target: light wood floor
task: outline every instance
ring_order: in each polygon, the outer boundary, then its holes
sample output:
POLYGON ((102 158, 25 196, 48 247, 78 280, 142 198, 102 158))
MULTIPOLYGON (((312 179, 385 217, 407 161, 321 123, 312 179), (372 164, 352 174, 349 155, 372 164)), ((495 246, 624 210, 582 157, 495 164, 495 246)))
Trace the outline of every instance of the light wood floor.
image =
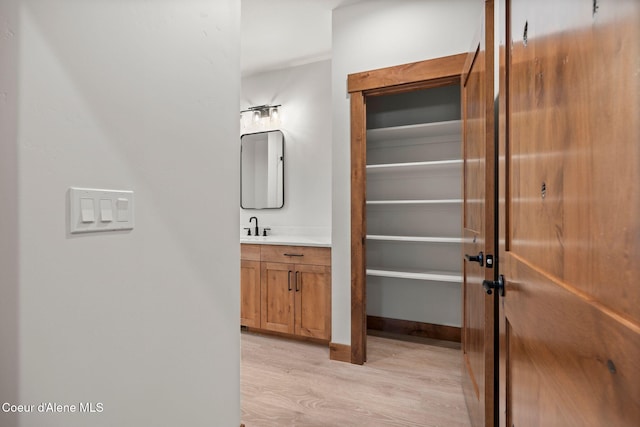
POLYGON ((428 345, 418 342, 410 342, 368 335, 368 362, 363 366, 329 360, 327 346, 242 332, 241 390, 242 394, 242 422, 248 427, 272 427, 295 426, 301 427, 358 426, 470 426, 461 387, 461 356, 458 344, 439 341, 429 341, 440 345, 428 345))

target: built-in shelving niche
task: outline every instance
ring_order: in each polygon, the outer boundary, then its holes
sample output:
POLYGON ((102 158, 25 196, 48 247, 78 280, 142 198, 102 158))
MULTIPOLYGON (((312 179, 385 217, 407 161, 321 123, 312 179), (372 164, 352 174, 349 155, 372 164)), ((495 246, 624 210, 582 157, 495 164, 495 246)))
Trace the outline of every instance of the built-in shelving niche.
POLYGON ((369 98, 367 106, 367 174, 366 193, 367 215, 367 315, 460 327, 461 321, 461 210, 462 202, 461 187, 462 169, 460 103, 460 90, 458 85, 369 98))

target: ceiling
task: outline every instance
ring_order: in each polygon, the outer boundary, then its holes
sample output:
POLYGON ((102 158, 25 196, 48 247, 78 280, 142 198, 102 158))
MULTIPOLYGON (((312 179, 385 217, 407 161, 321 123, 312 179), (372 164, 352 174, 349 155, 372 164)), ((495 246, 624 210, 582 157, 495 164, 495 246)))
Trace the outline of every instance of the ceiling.
POLYGON ((298 65, 330 58, 331 52, 331 11, 335 8, 360 1, 361 0, 241 0, 241 70, 243 76, 298 65))

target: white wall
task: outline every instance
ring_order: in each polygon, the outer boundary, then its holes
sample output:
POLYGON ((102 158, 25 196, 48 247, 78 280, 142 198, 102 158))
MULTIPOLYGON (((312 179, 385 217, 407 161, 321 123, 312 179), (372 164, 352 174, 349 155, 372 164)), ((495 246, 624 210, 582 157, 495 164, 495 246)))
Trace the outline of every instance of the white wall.
POLYGON ((239 153, 237 149, 239 94, 239 48, 240 4, 239 0, 136 2, 49 0, 8 0, 0 2, 0 158, 1 182, 0 243, 0 401, 18 404, 100 402, 105 406, 102 413, 0 415, 0 426, 238 426, 240 421, 239 374, 239 270, 238 217, 239 153), (67 189, 72 186, 135 190, 136 228, 129 232, 72 236, 67 231, 67 189))
POLYGON ((350 283, 351 279, 350 250, 350 134, 349 98, 346 87, 347 74, 455 54, 468 51, 479 23, 483 0, 433 0, 429 1, 407 0, 370 0, 334 10, 333 17, 332 96, 333 128, 333 140, 332 163, 333 169, 332 200, 332 342, 350 344, 350 283))
MULTIPOLYGON (((19 381, 18 368, 19 364, 18 297, 19 293, 18 282, 19 273, 18 258, 18 173, 17 121, 17 105, 18 101, 16 91, 11 89, 17 86, 18 65, 16 60, 18 52, 18 44, 16 38, 8 31, 17 21, 17 5, 1 1, 0 6, 0 197, 2 207, 0 214, 0 405, 6 401, 13 402, 19 401, 19 381)), ((6 416, 0 411, 0 425, 8 427, 17 427, 17 421, 6 416)))
MULTIPOLYGON (((273 105, 281 104, 280 111, 280 128, 283 132, 285 139, 284 155, 285 159, 285 201, 283 209, 262 210, 240 209, 240 223, 242 227, 249 227, 249 217, 256 215, 259 219, 260 227, 271 227, 273 234, 282 233, 292 233, 329 235, 331 222, 331 61, 321 61, 300 66, 248 76, 242 79, 242 89, 241 108, 245 109, 251 106, 268 104, 273 105)), ((242 129, 243 134, 265 129, 253 127, 249 121, 242 129)))

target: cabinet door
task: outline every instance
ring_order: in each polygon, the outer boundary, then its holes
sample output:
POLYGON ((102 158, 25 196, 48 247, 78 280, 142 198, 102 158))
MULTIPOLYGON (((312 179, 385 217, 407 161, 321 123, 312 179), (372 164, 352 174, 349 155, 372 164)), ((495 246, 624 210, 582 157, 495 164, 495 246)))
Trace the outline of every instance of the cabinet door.
POLYGON ((260 287, 260 261, 241 260, 241 325, 252 327, 260 327, 260 313, 261 309, 260 294, 261 294, 260 287))
POLYGON ((293 308, 294 300, 294 267, 292 264, 261 262, 261 328, 268 330, 285 333, 294 333, 294 312, 293 308))
POLYGON ((331 271, 330 267, 325 266, 303 265, 296 265, 294 281, 295 283, 295 334, 303 336, 325 339, 330 339, 331 335, 331 271))

